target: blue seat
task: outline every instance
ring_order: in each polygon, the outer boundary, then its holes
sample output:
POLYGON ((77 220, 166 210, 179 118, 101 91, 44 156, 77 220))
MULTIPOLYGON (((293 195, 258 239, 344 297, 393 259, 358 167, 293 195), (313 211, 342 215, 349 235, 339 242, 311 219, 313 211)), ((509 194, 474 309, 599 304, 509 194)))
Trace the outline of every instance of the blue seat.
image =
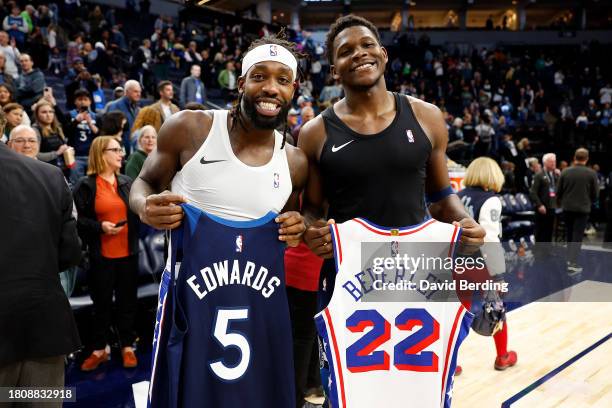
POLYGON ((505 194, 502 197, 503 199, 506 203, 507 207, 506 207, 508 215, 509 214, 513 214, 518 212, 522 210, 514 195, 510 194, 505 194))
POLYGON ((148 255, 145 244, 143 240, 139 240, 138 263, 138 272, 139 276, 149 276, 153 274, 150 264, 148 255))
POLYGON ((164 231, 157 231, 145 237, 144 242, 146 250, 148 257, 151 273, 156 274, 154 275, 161 274, 163 271, 165 266, 164 251, 164 231))
POLYGON ((533 233, 534 225, 533 221, 525 220, 518 221, 512 221, 503 227, 502 237, 509 239, 512 238, 518 241, 522 237, 531 235, 533 233))
POLYGON ((521 211, 532 211, 533 209, 533 205, 530 199, 526 194, 522 193, 517 193, 515 197, 516 201, 518 202, 521 207, 521 211))

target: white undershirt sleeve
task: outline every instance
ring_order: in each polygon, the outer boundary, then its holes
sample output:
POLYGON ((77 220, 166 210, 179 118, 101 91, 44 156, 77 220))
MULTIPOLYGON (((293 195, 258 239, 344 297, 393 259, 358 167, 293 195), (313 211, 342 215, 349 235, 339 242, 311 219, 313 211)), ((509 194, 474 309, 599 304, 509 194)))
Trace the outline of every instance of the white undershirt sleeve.
POLYGON ((486 230, 485 243, 480 251, 485 257, 485 262, 490 275, 493 276, 502 274, 506 272, 505 264, 504 251, 500 241, 501 233, 501 219, 502 205, 499 197, 495 196, 485 201, 481 208, 478 222, 486 230))

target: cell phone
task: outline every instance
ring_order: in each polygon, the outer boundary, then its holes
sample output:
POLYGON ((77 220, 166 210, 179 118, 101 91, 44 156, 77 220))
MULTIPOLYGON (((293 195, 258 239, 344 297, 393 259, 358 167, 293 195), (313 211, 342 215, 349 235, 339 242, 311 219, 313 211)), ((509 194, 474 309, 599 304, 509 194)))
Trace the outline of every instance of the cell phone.
POLYGON ((118 222, 114 225, 115 228, 120 227, 126 224, 127 222, 127 220, 122 220, 118 222))

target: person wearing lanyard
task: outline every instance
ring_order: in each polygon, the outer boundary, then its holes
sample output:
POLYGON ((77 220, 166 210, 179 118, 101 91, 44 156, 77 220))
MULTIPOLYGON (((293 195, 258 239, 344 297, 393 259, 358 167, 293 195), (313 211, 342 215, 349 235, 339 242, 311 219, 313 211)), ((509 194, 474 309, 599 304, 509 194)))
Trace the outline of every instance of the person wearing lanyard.
POLYGON ((129 177, 119 174, 124 155, 123 149, 118 141, 110 136, 99 136, 92 141, 88 161, 87 177, 82 178, 77 185, 73 194, 78 213, 78 220, 77 224, 80 236, 87 247, 90 259, 89 282, 90 291, 93 302, 94 322, 94 331, 93 352, 81 365, 82 371, 91 371, 110 359, 110 349, 107 335, 111 320, 112 301, 114 290, 118 311, 116 324, 118 329, 122 350, 123 366, 127 368, 136 367, 137 361, 132 345, 135 338, 133 330, 137 304, 137 262, 138 240, 138 217, 128 209, 128 199, 132 181, 129 177))
POLYGON ((180 94, 179 99, 181 107, 184 107, 186 104, 191 102, 204 103, 206 99, 206 90, 203 83, 200 78, 201 72, 201 67, 195 63, 190 70, 190 75, 182 80, 180 88, 180 94))
POLYGON ((535 238, 537 243, 551 242, 553 233, 553 226, 555 217, 556 197, 556 186, 560 172, 556 167, 556 155, 553 153, 547 153, 542 157, 543 169, 534 176, 533 183, 530 190, 530 197, 535 206, 536 211, 535 218, 535 238))

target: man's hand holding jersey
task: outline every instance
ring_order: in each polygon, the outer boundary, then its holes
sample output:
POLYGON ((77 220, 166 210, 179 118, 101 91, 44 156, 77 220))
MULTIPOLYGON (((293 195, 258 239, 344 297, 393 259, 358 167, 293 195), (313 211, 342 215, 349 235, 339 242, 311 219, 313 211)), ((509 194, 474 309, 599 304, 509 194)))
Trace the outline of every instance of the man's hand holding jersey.
POLYGON ((296 247, 300 242, 306 228, 303 216, 298 211, 289 211, 279 215, 275 220, 279 224, 279 240, 284 241, 290 247, 296 247))
POLYGON ((331 233, 331 226, 329 225, 336 223, 332 218, 326 222, 325 220, 318 220, 306 229, 303 239, 306 244, 311 250, 314 253, 318 256, 325 259, 333 258, 333 249, 331 233))
POLYGON ((473 254, 484 244, 484 240, 486 233, 485 229, 472 218, 464 218, 459 221, 455 221, 451 224, 456 225, 462 228, 460 243, 458 250, 458 253, 465 254, 473 254))
POLYGON ((184 215, 183 210, 180 204, 188 202, 184 197, 167 191, 158 194, 154 194, 147 196, 144 206, 140 210, 138 214, 142 222, 149 225, 154 228, 161 230, 167 230, 177 228, 181 224, 184 215))

